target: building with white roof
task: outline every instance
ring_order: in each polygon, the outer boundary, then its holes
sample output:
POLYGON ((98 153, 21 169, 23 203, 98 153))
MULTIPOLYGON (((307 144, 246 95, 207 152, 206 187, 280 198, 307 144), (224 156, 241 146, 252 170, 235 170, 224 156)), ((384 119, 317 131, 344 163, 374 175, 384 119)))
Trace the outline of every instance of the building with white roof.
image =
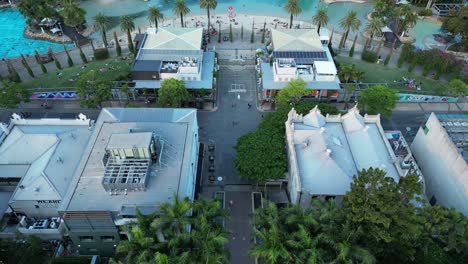
POLYGON ((92 254, 113 255, 115 248, 124 234, 119 230, 119 226, 136 221, 136 207, 144 214, 157 213, 157 204, 171 202, 174 193, 181 198, 187 197, 192 201, 194 197, 198 154, 198 127, 195 109, 156 109, 108 108, 102 110, 94 126, 94 131, 74 174, 71 186, 58 211, 63 218, 70 237, 79 248, 80 254, 88 255, 92 254))
POLYGON ((304 116, 300 115, 293 109, 289 112, 286 124, 286 132, 288 159, 289 166, 288 187, 291 202, 305 206, 309 205, 312 197, 336 198, 338 202, 349 189, 353 178, 361 170, 371 168, 378 168, 384 170, 388 176, 396 181, 410 173, 420 173, 416 164, 411 164, 412 155, 405 140, 398 131, 384 132, 381 126, 379 115, 369 115, 361 116, 356 106, 343 115, 331 115, 323 116, 317 106, 304 116))
POLYGON ((132 68, 132 77, 135 84, 135 88, 158 89, 161 87, 161 81, 165 79, 173 78, 185 81, 185 86, 189 89, 213 89, 213 80, 215 53, 209 51, 205 52, 202 48, 202 40, 203 28, 178 28, 160 27, 158 28, 149 28, 143 36, 139 46, 138 54, 132 68))
POLYGON ((3 125, 3 135, 0 139, 0 177, 2 181, 1 187, 5 189, 15 188, 8 203, 10 208, 18 215, 24 215, 28 217, 43 218, 58 216, 57 209, 67 191, 75 169, 78 165, 91 134, 89 129, 90 121, 82 114, 77 120, 43 119, 24 119, 14 113, 9 125, 3 125))
POLYGON ((468 115, 438 115, 431 113, 423 127, 420 127, 411 145, 411 149, 426 179, 426 184, 427 196, 431 205, 437 204, 447 207, 452 207, 468 216, 468 168, 467 164, 468 156, 468 115))
POLYGON ((268 98, 274 96, 277 92, 285 87, 288 82, 300 78, 306 82, 306 88, 313 90, 312 96, 318 97, 327 95, 329 90, 334 92, 330 96, 337 97, 337 92, 340 88, 340 82, 337 74, 337 70, 332 57, 328 49, 329 38, 327 30, 321 30, 321 36, 318 35, 316 29, 277 29, 271 28, 272 50, 273 63, 260 63, 260 69, 262 74, 261 83, 263 98, 268 98))

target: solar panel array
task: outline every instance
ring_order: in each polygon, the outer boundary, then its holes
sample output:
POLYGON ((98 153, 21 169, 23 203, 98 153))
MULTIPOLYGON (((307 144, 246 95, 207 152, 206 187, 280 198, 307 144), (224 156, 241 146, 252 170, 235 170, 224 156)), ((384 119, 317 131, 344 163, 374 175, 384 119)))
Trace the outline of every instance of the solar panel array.
POLYGON ((273 57, 276 58, 290 58, 295 59, 296 63, 301 63, 299 64, 306 63, 312 63, 315 61, 328 61, 328 58, 326 52, 322 51, 321 52, 299 51, 277 51, 273 52, 273 57))

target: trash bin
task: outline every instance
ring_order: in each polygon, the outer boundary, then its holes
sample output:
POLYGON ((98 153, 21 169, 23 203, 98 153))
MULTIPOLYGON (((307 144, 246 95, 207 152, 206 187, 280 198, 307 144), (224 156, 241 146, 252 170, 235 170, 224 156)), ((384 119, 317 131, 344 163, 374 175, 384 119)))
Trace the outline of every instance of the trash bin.
POLYGON ((89 57, 89 61, 94 61, 95 58, 94 55, 90 55, 89 57))

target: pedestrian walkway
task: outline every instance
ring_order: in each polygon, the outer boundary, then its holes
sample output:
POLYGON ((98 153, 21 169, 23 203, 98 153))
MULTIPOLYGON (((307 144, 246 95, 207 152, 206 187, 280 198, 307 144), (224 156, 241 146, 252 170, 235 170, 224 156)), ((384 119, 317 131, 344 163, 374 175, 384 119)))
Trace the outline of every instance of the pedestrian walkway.
POLYGON ((248 252, 252 246, 253 239, 252 228, 250 222, 250 217, 252 210, 252 203, 251 192, 226 192, 226 199, 230 213, 230 218, 226 223, 226 227, 230 232, 229 242, 228 247, 231 255, 230 258, 230 263, 237 264, 241 263, 244 264, 254 263, 254 259, 248 256, 248 252), (232 201, 232 206, 229 206, 230 201, 232 201))

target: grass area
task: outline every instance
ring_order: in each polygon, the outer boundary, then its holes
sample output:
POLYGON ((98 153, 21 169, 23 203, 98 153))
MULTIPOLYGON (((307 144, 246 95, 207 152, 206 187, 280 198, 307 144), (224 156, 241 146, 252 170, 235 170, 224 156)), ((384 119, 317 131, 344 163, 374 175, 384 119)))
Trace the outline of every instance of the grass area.
POLYGON ((32 80, 21 84, 28 89, 47 88, 53 88, 54 91, 73 90, 74 83, 69 80, 76 80, 82 74, 91 70, 99 71, 99 70, 104 68, 108 70, 102 72, 101 74, 108 77, 112 80, 117 80, 127 75, 130 71, 130 66, 133 60, 122 60, 119 58, 113 58, 105 60, 90 62, 85 65, 79 65, 53 72, 37 76, 32 80), (60 77, 57 73, 61 73, 60 77))
POLYGON ((392 68, 374 63, 370 63, 363 61, 359 59, 355 59, 348 57, 338 56, 334 59, 341 64, 355 64, 357 69, 364 72, 364 78, 363 82, 376 83, 387 83, 389 88, 400 90, 402 92, 415 92, 415 89, 409 90, 402 84, 394 82, 396 80, 402 80, 403 76, 409 79, 415 79, 418 84, 422 82, 421 88, 420 92, 424 93, 424 91, 433 92, 444 91, 445 85, 439 81, 435 80, 419 75, 412 73, 410 73, 406 70, 401 69, 397 68, 392 68))

